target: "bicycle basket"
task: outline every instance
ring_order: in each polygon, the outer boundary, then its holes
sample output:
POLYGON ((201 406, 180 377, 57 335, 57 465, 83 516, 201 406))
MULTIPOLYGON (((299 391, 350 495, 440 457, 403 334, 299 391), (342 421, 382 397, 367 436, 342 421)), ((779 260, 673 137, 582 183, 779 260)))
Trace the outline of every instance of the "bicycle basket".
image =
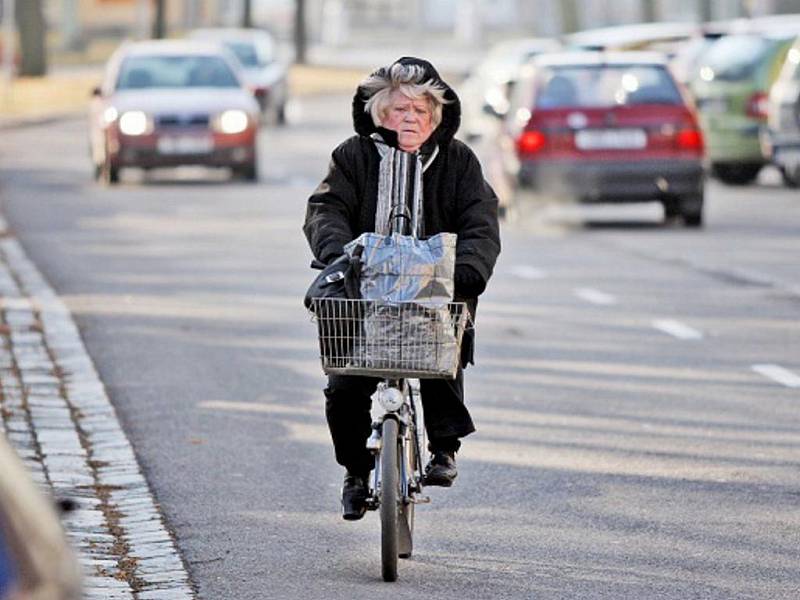
POLYGON ((465 303, 449 303, 434 307, 411 302, 393 302, 331 298, 314 298, 311 307, 317 321, 322 365, 324 373, 381 377, 455 378, 459 363, 462 338, 469 319, 465 303))

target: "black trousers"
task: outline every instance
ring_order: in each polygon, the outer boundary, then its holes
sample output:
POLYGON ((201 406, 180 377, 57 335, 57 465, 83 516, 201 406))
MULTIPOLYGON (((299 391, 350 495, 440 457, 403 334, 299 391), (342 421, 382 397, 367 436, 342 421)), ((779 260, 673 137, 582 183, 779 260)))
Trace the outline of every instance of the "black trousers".
MULTIPOLYGON (((326 402, 326 415, 332 438, 337 462, 352 473, 366 474, 373 468, 374 458, 366 449, 366 441, 371 432, 371 397, 381 379, 367 377, 331 375, 325 390, 326 402)), ((458 439, 476 431, 471 417, 464 403, 463 386, 463 370, 459 369, 455 380, 429 379, 419 381, 425 425, 430 446, 442 450, 458 450, 460 443, 458 439)))

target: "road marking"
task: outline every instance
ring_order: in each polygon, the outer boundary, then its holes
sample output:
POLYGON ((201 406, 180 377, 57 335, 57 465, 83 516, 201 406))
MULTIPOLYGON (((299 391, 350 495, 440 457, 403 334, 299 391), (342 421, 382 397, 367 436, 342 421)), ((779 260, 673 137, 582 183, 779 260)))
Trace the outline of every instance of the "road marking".
POLYGON ((511 268, 510 271, 515 276, 525 279, 534 280, 546 279, 547 275, 543 270, 526 265, 516 265, 511 268))
POLYGON ((754 371, 787 387, 794 388, 800 388, 800 377, 795 373, 776 364, 755 364, 750 368, 754 371))
POLYGON ((652 322, 653 327, 661 331, 677 338, 686 340, 697 339, 703 339, 703 333, 675 320, 663 319, 665 320, 657 320, 652 322))
POLYGON ((617 303, 617 299, 613 296, 602 291, 591 288, 580 288, 573 290, 576 296, 588 302, 599 305, 612 305, 617 303))

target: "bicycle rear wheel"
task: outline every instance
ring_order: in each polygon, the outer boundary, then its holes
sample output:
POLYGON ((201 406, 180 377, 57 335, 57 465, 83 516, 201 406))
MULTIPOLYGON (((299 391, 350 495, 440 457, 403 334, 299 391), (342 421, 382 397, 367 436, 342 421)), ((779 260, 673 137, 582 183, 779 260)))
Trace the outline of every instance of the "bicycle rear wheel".
POLYGON ((393 419, 388 417, 383 423, 382 434, 382 446, 380 458, 381 478, 380 510, 381 528, 381 539, 382 573, 384 581, 396 581, 397 577, 398 549, 398 529, 399 487, 398 423, 393 419))

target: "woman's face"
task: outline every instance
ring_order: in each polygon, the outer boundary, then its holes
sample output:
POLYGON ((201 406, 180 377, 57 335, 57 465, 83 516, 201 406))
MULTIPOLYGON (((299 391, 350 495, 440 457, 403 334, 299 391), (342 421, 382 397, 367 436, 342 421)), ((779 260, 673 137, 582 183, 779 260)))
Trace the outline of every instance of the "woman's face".
POLYGON ((400 149, 407 152, 415 152, 424 144, 433 132, 431 102, 427 97, 416 99, 411 99, 398 90, 391 92, 388 108, 381 126, 397 132, 400 149))

